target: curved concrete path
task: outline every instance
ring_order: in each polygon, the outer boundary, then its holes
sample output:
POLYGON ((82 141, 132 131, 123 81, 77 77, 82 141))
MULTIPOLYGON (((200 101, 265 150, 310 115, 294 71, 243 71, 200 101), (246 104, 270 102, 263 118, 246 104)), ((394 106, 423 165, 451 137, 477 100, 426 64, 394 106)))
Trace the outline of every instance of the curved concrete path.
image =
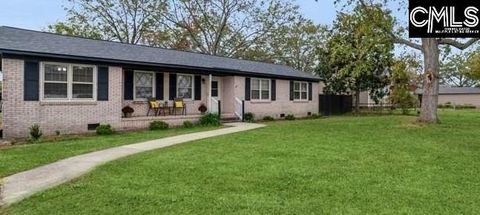
POLYGON ((159 139, 136 144, 122 146, 99 151, 72 157, 30 170, 7 177, 0 180, 1 185, 0 190, 0 205, 8 205, 22 200, 36 193, 61 184, 71 180, 91 171, 96 167, 111 161, 131 155, 143 152, 162 148, 182 143, 228 134, 250 130, 260 128, 266 126, 259 124, 235 123, 224 124, 230 127, 209 131, 193 133, 159 139))

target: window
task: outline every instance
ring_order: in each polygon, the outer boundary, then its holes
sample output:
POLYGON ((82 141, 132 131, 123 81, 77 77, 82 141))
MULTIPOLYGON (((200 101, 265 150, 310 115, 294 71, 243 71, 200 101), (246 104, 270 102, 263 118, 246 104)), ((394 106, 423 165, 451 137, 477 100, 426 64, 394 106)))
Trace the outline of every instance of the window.
POLYGON ((189 75, 178 75, 177 78, 177 97, 179 98, 188 99, 192 99, 193 101, 193 76, 189 75))
POLYGON ((73 66, 73 74, 72 97, 75 98, 93 98, 93 90, 94 86, 93 77, 94 69, 93 67, 83 66, 73 66))
POLYGON ((294 100, 308 100, 308 83, 306 82, 294 82, 294 100))
POLYGON ((134 74, 134 100, 146 100, 150 98, 155 97, 154 90, 154 74, 153 72, 141 71, 135 71, 134 74))
POLYGON ((57 63, 42 63, 42 81, 43 79, 42 88, 42 100, 95 100, 96 95, 95 91, 96 73, 96 66, 80 65, 57 63))
POLYGON ((251 96, 252 100, 270 100, 270 80, 268 79, 251 79, 251 96))

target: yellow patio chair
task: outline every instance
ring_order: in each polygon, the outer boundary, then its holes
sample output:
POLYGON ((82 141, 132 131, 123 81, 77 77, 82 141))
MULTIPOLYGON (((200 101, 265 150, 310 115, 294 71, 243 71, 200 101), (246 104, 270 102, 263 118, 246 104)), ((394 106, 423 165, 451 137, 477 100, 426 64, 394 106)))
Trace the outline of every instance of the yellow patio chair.
POLYGON ((147 116, 149 116, 151 110, 156 115, 154 116, 158 116, 158 113, 160 109, 160 103, 155 100, 151 100, 147 103, 149 104, 149 109, 147 113, 147 116))
POLYGON ((182 98, 178 98, 174 100, 173 108, 174 114, 175 115, 177 115, 177 109, 181 109, 182 113, 182 115, 186 115, 186 105, 182 98))

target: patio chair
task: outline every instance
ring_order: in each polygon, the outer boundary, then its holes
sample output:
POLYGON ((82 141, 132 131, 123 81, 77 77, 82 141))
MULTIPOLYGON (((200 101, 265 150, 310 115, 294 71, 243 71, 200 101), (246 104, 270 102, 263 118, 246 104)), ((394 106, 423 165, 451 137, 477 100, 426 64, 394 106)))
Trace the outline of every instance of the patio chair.
POLYGON ((160 108, 160 103, 158 102, 154 99, 150 99, 148 103, 149 107, 147 114, 148 117, 150 113, 150 110, 151 112, 152 110, 155 115, 155 116, 159 116, 158 115, 160 108))
POLYGON ((186 105, 182 98, 178 98, 174 100, 173 109, 174 115, 177 115, 177 110, 180 109, 181 109, 181 111, 182 115, 186 115, 186 105))

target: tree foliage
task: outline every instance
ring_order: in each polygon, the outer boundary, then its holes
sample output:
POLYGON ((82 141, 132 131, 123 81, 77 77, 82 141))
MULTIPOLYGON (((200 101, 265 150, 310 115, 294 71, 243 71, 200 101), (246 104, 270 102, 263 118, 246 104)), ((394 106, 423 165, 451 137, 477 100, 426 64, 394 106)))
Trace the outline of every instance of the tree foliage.
POLYGON ((412 67, 415 67, 414 62, 407 58, 396 60, 392 68, 390 92, 388 99, 391 104, 401 109, 403 114, 408 114, 411 108, 414 108, 417 104, 417 100, 414 95, 414 91, 416 88, 416 75, 414 71, 412 71, 412 67))
POLYGON ((378 7, 370 7, 366 8, 358 6, 349 14, 342 13, 337 17, 325 48, 320 50, 321 53, 320 62, 317 72, 324 81, 326 85, 324 89, 325 93, 338 93, 355 92, 357 96, 357 101, 356 106, 358 110, 358 96, 361 91, 369 91, 371 96, 376 97, 381 96, 384 89, 388 83, 388 76, 390 67, 392 63, 394 46, 391 37, 381 30, 371 25, 370 17, 366 14, 376 14, 376 18, 383 21, 384 28, 392 28, 392 18, 378 7))
POLYGON ((441 80, 441 84, 446 85, 457 87, 473 87, 479 85, 478 79, 475 78, 475 72, 476 68, 475 61, 476 55, 473 53, 459 53, 447 56, 445 60, 441 63, 440 72, 441 80))
POLYGON ((185 43, 184 47, 189 50, 215 55, 234 57, 241 55, 244 51, 253 46, 260 40, 280 27, 296 19, 299 15, 298 10, 298 6, 292 4, 288 1, 278 0, 271 0, 267 1, 259 0, 169 0, 167 3, 167 11, 164 13, 159 13, 157 17, 157 23, 165 28, 170 36, 169 41, 176 43, 185 43))
POLYGON ((68 0, 67 15, 66 21, 60 22, 49 26, 49 30, 55 32, 69 35, 82 36, 98 39, 111 40, 118 41, 123 43, 138 44, 142 42, 147 34, 157 30, 157 25, 155 22, 155 15, 165 12, 165 5, 164 1, 158 0, 68 0))
MULTIPOLYGON (((451 46, 461 50, 466 49, 476 43, 480 38, 473 38, 468 40, 447 38, 422 38, 418 40, 407 39, 406 34, 407 24, 401 20, 394 19, 394 26, 392 29, 384 28, 382 24, 382 20, 377 18, 377 14, 373 13, 368 15, 373 27, 384 31, 391 36, 395 43, 405 45, 415 50, 422 52, 424 59, 424 70, 422 87, 424 92, 422 101, 421 112, 418 120, 421 122, 430 123, 434 123, 438 122, 437 105, 439 91, 440 51, 440 46, 451 46)), ((360 4, 363 8, 376 7, 382 8, 386 11, 388 7, 393 7, 397 6, 397 14, 402 14, 406 17, 408 17, 407 10, 408 6, 407 1, 401 0, 335 0, 335 3, 342 5, 344 9, 354 4, 360 4)))
POLYGON ((296 21, 280 26, 277 30, 270 33, 256 44, 256 45, 245 52, 243 58, 282 64, 290 66, 302 71, 313 73, 318 66, 320 55, 319 49, 324 47, 327 34, 327 27, 322 25, 316 25, 310 20, 300 17, 296 21))
POLYGON ((466 64, 466 74, 468 78, 474 81, 475 81, 477 87, 479 87, 480 83, 479 84, 480 76, 480 50, 475 50, 477 51, 472 52, 468 57, 465 64, 466 64))
POLYGON ((324 27, 315 24, 300 13, 299 8, 295 1, 281 0, 68 0, 66 20, 49 26, 49 31, 71 35, 123 42, 124 43, 139 44, 197 52, 214 55, 239 58, 278 63, 292 66, 303 71, 312 72, 316 65, 317 54, 316 50, 322 43, 324 27))

